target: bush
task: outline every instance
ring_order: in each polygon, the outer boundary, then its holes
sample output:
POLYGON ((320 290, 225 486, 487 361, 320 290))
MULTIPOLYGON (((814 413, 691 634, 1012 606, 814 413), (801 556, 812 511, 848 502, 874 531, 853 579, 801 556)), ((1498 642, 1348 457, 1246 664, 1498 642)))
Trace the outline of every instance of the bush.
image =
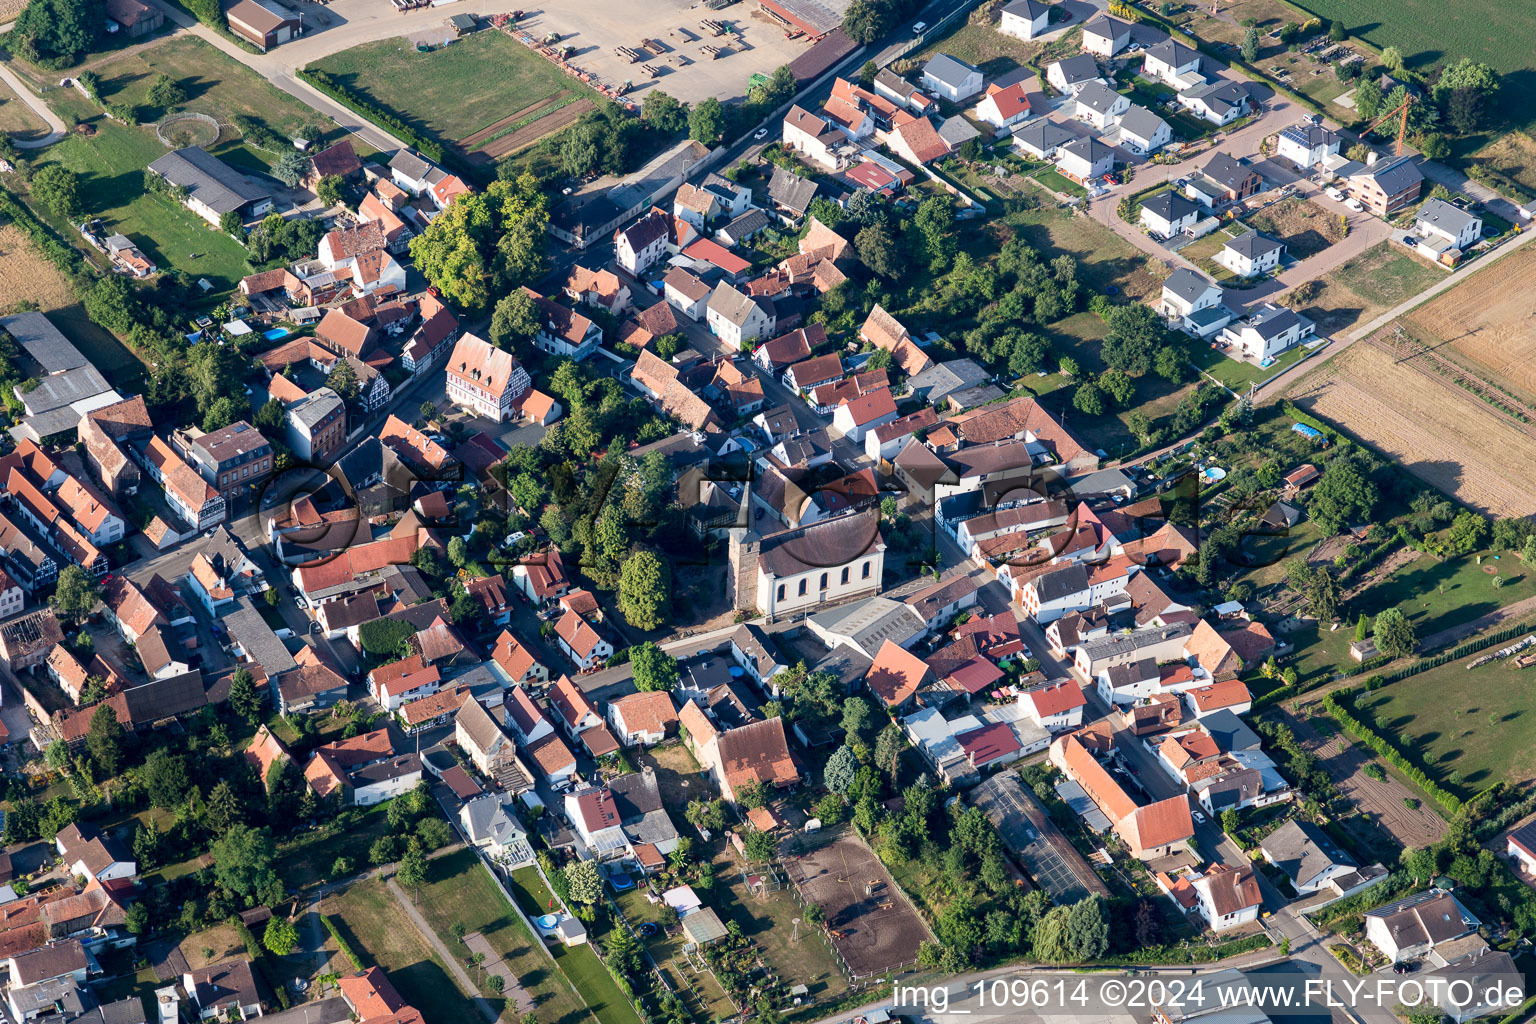
POLYGON ((332 917, 321 914, 321 920, 331 937, 336 943, 338 948, 347 958, 357 970, 362 971, 367 969, 371 964, 363 959, 352 945, 339 931, 332 917))
POLYGON ((408 623, 390 619, 381 618, 363 624, 359 628, 359 640, 365 654, 380 658, 398 655, 402 644, 411 638, 415 631, 408 623))

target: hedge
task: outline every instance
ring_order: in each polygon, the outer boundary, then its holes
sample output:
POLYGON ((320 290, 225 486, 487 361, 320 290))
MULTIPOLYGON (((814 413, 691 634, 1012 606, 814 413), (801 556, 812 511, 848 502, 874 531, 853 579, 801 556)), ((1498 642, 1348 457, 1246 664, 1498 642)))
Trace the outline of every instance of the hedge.
POLYGON ((409 623, 386 618, 380 618, 362 624, 359 628, 359 643, 365 653, 378 658, 397 656, 402 643, 410 639, 415 632, 409 623))
POLYGON ((60 270, 68 274, 77 274, 83 271, 84 261, 78 251, 58 239, 55 234, 9 192, 0 192, 0 215, 8 219, 25 233, 42 256, 60 270))
POLYGON ((336 943, 338 948, 348 959, 358 971, 365 971, 371 964, 365 961, 347 939, 340 932, 331 916, 322 914, 321 920, 330 936, 336 943))
POLYGON ((1325 696, 1322 702, 1323 707, 1345 730, 1399 770, 1450 814, 1455 814, 1462 806, 1462 800, 1443 788, 1409 760, 1385 738, 1357 718, 1339 703, 1339 696, 1353 691, 1336 691, 1325 696))
POLYGON ((398 116, 378 106, 324 72, 306 67, 296 70, 295 74, 302 80, 376 124, 386 128, 404 142, 435 163, 442 164, 448 162, 448 157, 441 145, 424 137, 398 116))

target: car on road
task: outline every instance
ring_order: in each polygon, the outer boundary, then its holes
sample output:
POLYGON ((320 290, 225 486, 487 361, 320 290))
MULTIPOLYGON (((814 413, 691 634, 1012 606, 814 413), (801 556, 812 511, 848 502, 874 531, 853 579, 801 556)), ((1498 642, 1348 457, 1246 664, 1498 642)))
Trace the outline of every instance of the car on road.
POLYGON ((919 21, 912 26, 912 33, 915 35, 920 35, 924 33, 928 27, 925 22, 919 21))
POLYGON ((1345 198, 1344 194, 1336 187, 1328 186, 1323 189, 1324 194, 1330 199, 1339 202, 1343 202, 1345 198))
POLYGON ((1207 820, 1202 811, 1198 810, 1192 810, 1192 816, 1196 824, 1204 825, 1207 820))
POLYGON ((759 141, 767 137, 768 132, 768 128, 760 128, 753 135, 754 140, 759 141))
POLYGON ((1346 207, 1355 212, 1363 212, 1365 208, 1363 204, 1359 200, 1352 198, 1345 201, 1346 207))

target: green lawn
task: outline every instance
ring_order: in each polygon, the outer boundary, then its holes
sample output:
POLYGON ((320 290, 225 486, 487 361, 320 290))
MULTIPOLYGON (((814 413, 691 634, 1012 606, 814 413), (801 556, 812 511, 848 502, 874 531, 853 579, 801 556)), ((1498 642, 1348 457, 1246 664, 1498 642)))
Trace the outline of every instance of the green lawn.
POLYGON ((344 830, 322 829, 300 833, 296 839, 279 844, 276 868, 290 888, 303 889, 325 880, 338 856, 346 856, 360 870, 369 863, 369 848, 375 840, 389 831, 386 804, 380 804, 366 810, 358 823, 344 830))
POLYGON ((1052 167, 1046 167, 1030 175, 1037 181, 1054 191, 1067 195, 1081 198, 1087 196, 1087 191, 1082 187, 1066 177, 1052 167))
POLYGON ((566 89, 578 98, 595 94, 505 33, 486 29, 431 53, 416 53, 400 37, 368 43, 329 56, 310 66, 336 76, 340 82, 366 95, 408 123, 451 144, 566 89))
POLYGON ((1444 272, 1412 256, 1389 242, 1383 242, 1347 262, 1328 276, 1375 304, 1388 308, 1406 300, 1444 277, 1444 272))
MULTIPOLYGON (((557 965, 585 999, 602 1024, 640 1024, 638 1016, 600 960, 588 944, 569 947, 558 944, 550 947, 557 965)), ((510 888, 524 912, 531 917, 546 912, 552 898, 535 868, 530 866, 513 872, 510 888)))
POLYGON ((1287 369, 1302 359, 1307 353, 1307 349, 1299 345, 1279 356, 1272 365, 1264 369, 1251 362, 1233 359, 1203 344, 1193 349, 1192 361, 1203 370, 1233 390, 1246 389, 1250 384, 1263 382, 1287 369))
POLYGON ((483 1020, 477 1010, 383 883, 373 879, 353 884, 343 895, 326 900, 323 912, 335 916, 339 930, 367 961, 371 960, 384 969, 403 998, 421 1012, 429 1024, 469 1024, 483 1020))
POLYGON ((582 1024, 593 1020, 592 1012, 557 972, 550 969, 550 961, 537 947, 543 941, 532 936, 507 902, 475 854, 465 849, 430 862, 429 882, 422 890, 421 912, 447 947, 457 956, 468 958, 472 953, 456 935, 456 925, 462 925, 465 935, 479 931, 500 955, 534 1001, 541 1022, 552 1024, 582 1024))
POLYGON ((1395 741, 1438 782, 1466 798, 1496 782, 1519 783, 1536 776, 1536 746, 1531 745, 1531 715, 1535 713, 1536 669, 1518 669, 1513 657, 1468 670, 1474 656, 1360 695, 1354 702, 1362 717, 1395 741))

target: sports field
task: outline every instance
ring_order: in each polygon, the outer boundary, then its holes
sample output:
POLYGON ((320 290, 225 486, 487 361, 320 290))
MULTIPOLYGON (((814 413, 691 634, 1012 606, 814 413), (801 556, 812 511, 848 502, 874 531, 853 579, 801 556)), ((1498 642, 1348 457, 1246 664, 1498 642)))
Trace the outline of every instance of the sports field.
POLYGON ((365 95, 419 129, 443 142, 498 158, 574 121, 581 110, 589 109, 595 93, 505 33, 485 29, 429 54, 415 51, 403 37, 367 43, 326 57, 312 66, 365 95))

